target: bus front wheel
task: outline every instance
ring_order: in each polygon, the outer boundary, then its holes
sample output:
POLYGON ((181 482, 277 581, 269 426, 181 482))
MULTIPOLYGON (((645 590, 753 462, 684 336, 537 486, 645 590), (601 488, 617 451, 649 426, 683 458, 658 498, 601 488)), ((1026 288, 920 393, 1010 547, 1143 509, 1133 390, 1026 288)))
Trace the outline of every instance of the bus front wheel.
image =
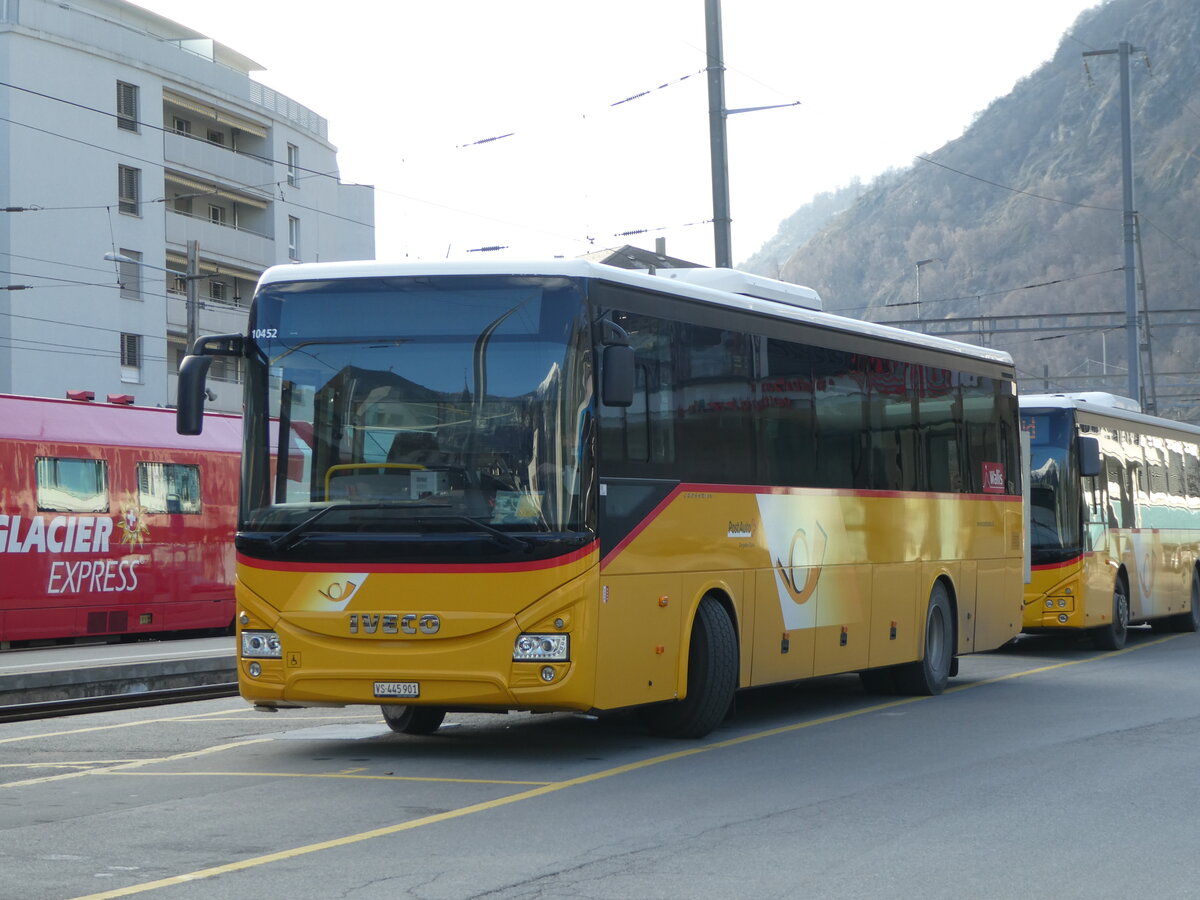
POLYGON ((424 707, 386 704, 380 706, 386 724, 393 732, 415 735, 425 735, 432 734, 441 726, 446 714, 445 710, 433 707, 424 707))
POLYGON ((682 700, 653 705, 642 710, 642 717, 649 730, 660 736, 678 738, 701 738, 718 726, 731 708, 738 681, 738 653, 736 633, 729 616, 719 601, 710 595, 701 600, 694 621, 689 648, 686 697, 682 700))
POLYGON ((953 664, 954 652, 954 628, 948 592, 944 582, 938 581, 931 590, 926 619, 924 650, 923 658, 915 662, 896 666, 894 672, 896 687, 902 693, 916 695, 934 695, 942 693, 948 681, 953 664))
POLYGON ((1100 649, 1113 651, 1122 649, 1126 645, 1129 616, 1129 593, 1123 576, 1118 575, 1114 587, 1113 597, 1112 620, 1110 624, 1096 629, 1094 633, 1094 643, 1100 649))

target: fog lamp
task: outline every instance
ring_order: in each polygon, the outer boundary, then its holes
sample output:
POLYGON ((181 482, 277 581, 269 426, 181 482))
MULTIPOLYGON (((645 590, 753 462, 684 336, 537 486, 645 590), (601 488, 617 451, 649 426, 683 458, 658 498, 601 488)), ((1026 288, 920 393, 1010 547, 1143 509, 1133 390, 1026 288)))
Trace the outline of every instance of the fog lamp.
POLYGON ((543 681, 548 683, 553 681, 555 679, 556 675, 555 669, 551 666, 544 666, 541 670, 540 674, 543 681))

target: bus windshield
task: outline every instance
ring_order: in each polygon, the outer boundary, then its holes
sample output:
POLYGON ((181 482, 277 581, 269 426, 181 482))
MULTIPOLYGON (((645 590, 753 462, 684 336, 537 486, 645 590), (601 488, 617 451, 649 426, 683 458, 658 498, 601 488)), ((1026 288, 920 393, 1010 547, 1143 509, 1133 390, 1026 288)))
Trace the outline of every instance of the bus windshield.
POLYGON ((251 316, 240 547, 283 553, 303 544, 307 555, 324 542, 341 559, 430 558, 424 537, 461 559, 465 545, 491 546, 490 554, 534 548, 546 538, 586 540, 596 527, 586 494, 592 399, 590 340, 581 282, 566 278, 499 276, 455 278, 360 278, 269 283, 257 295, 251 316))
POLYGON ((1065 561, 1081 553, 1081 529, 1080 491, 1072 454, 1073 421, 1071 411, 1063 409, 1022 410, 1021 423, 1030 440, 1030 465, 1031 471, 1029 500, 1030 522, 1030 541, 1033 564, 1047 564, 1065 561))

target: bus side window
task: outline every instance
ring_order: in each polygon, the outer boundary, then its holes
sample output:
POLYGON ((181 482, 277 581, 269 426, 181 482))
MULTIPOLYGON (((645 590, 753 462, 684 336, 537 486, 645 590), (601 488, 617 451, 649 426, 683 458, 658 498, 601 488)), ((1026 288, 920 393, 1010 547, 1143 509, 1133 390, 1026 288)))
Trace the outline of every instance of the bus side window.
POLYGON ((661 469, 666 475, 674 472, 676 438, 674 410, 675 396, 673 353, 669 325, 662 320, 647 316, 614 312, 614 318, 628 334, 635 353, 635 382, 633 402, 629 407, 600 406, 600 439, 601 455, 608 465, 616 465, 616 475, 650 475, 661 469))
POLYGON ((1123 460, 1110 456, 1105 456, 1105 465, 1108 476, 1108 504, 1107 519, 1110 528, 1126 528, 1135 527, 1134 506, 1131 489, 1131 472, 1127 470, 1123 460))

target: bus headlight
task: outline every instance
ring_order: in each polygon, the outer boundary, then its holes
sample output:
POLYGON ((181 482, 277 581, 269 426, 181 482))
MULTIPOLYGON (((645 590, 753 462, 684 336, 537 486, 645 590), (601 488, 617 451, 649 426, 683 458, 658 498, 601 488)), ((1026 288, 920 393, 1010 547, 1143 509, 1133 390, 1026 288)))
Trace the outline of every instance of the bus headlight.
POLYGON ((532 634, 526 633, 518 636, 514 646, 513 661, 553 661, 564 662, 569 660, 569 636, 565 634, 532 634))
POLYGON ((282 654, 280 639, 274 631, 242 631, 241 636, 241 657, 246 658, 281 658, 282 654))

